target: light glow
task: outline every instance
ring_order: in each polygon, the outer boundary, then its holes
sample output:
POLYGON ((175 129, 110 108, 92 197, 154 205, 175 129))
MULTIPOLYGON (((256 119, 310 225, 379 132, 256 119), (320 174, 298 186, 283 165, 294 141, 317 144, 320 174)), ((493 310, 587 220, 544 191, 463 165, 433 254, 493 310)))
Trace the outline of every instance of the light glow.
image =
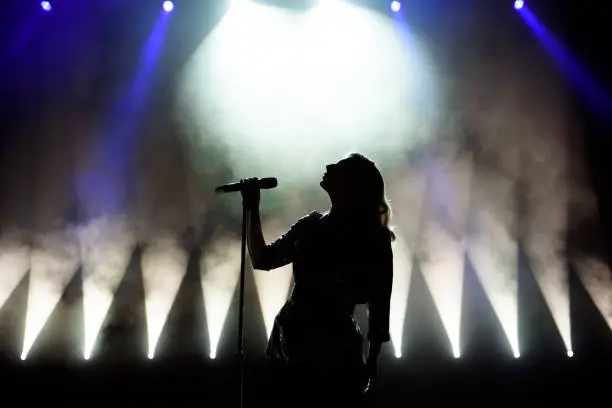
POLYGON ((25 276, 30 266, 30 248, 23 244, 21 240, 17 237, 13 237, 7 235, 0 237, 0 272, 2 275, 0 282, 0 311, 13 292, 25 276))
POLYGON ((419 173, 400 165, 395 173, 388 175, 386 186, 393 209, 393 222, 396 239, 392 244, 394 260, 393 288, 391 297, 390 318, 390 335, 397 359, 401 357, 403 346, 403 336, 410 286, 412 277, 416 244, 419 237, 419 229, 423 203, 423 199, 425 180, 419 173), (409 216, 404 216, 401 211, 395 211, 403 208, 410 208, 409 216))
POLYGON ((420 238, 417 250, 418 258, 425 280, 447 333, 453 355, 461 355, 460 335, 463 288, 465 250, 464 234, 469 200, 468 194, 471 177, 471 161, 467 158, 457 159, 431 156, 425 159, 422 170, 427 180, 424 209, 420 238))
POLYGON ((513 235, 513 231, 516 227, 516 205, 514 180, 492 173, 478 173, 475 178, 472 196, 471 217, 468 240, 468 253, 476 274, 507 337, 511 351, 516 356, 520 356, 518 337, 518 245, 513 235))
POLYGON ((158 342, 187 269, 188 254, 178 243, 176 238, 171 236, 157 238, 148 244, 142 256, 142 266, 143 282, 145 293, 145 304, 147 320, 148 346, 148 358, 153 360, 158 342))
POLYGON ((593 257, 585 256, 576 257, 573 262, 580 280, 583 286, 589 294, 595 305, 601 314, 610 329, 612 330, 612 304, 610 298, 612 291, 612 272, 604 260, 593 257))
POLYGON ((27 306, 24 340, 21 358, 25 360, 36 340, 61 298, 65 289, 77 270, 79 262, 79 245, 73 231, 69 230, 65 232, 40 235, 37 241, 37 245, 32 249, 31 256, 30 277, 27 306))
POLYGON ((206 254, 204 254, 201 263, 202 278, 201 279, 206 317, 208 326, 209 342, 209 352, 212 359, 217 356, 217 349, 225 322, 236 288, 239 279, 241 258, 241 239, 228 233, 218 233, 206 254))
POLYGON ((374 11, 342 2, 326 3, 302 13, 248 1, 230 9, 222 20, 204 40, 187 65, 181 82, 180 105, 185 118, 202 131, 192 143, 197 152, 212 135, 221 135, 236 173, 266 172, 279 175, 286 184, 320 176, 323 166, 352 150, 362 151, 373 157, 385 157, 387 164, 403 150, 433 136, 433 131, 424 131, 439 109, 434 81, 434 69, 410 28, 374 11), (269 160, 270 157, 283 157, 283 160, 269 160), (385 143, 380 143, 380 135, 384 135, 385 143))
POLYGON ((115 294, 124 276, 133 250, 134 244, 125 219, 103 217, 92 220, 78 230, 82 262, 83 284, 84 330, 84 359, 89 360, 93 354, 97 339, 113 300, 115 294))
POLYGON ((174 9, 174 3, 171 1, 164 1, 162 6, 164 10, 164 11, 168 13, 173 11, 174 9))
POLYGON ((402 356, 404 324, 405 318, 412 272, 412 256, 407 245, 400 233, 396 233, 396 240, 392 243, 393 253, 393 274, 393 288, 391 297, 390 314, 390 334, 396 357, 399 358, 402 356))

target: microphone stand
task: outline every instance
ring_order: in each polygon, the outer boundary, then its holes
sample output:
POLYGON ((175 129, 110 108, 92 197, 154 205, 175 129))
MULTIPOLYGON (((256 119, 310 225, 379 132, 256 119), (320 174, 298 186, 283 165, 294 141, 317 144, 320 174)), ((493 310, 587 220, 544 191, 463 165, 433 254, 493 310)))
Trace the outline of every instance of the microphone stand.
MULTIPOLYGON (((239 295, 238 341, 237 345, 239 361, 239 373, 240 377, 239 381, 240 408, 244 407, 244 373, 245 369, 244 356, 244 344, 243 340, 244 334, 244 303, 245 281, 246 258, 247 240, 247 219, 248 211, 243 200, 242 205, 241 251, 241 263, 240 272, 239 295)), ((274 178, 268 178, 260 179, 254 178, 252 179, 242 180, 238 183, 234 183, 220 186, 215 189, 215 193, 221 193, 236 192, 248 187, 263 188, 269 189, 277 186, 277 180, 274 178)))
POLYGON ((239 290, 239 307, 238 330, 238 345, 237 343, 239 361, 240 391, 240 408, 244 408, 244 344, 243 337, 244 315, 244 303, 245 281, 247 235, 247 207, 242 202, 241 251, 241 258, 239 290))

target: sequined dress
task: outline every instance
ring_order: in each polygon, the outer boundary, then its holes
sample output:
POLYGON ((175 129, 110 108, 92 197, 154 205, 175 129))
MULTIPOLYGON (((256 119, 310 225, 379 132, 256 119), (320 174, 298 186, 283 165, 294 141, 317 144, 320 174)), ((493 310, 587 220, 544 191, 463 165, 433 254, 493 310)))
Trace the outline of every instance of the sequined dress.
POLYGON ((277 315, 267 349, 268 355, 274 360, 290 364, 314 364, 330 366, 363 365, 362 337, 360 329, 353 316, 356 304, 368 304, 368 340, 389 341, 389 307, 392 283, 392 252, 388 231, 383 228, 373 228, 369 232, 351 227, 342 227, 328 214, 314 212, 297 221, 287 233, 268 246, 261 265, 262 269, 270 270, 293 262, 294 284, 288 300, 277 315))

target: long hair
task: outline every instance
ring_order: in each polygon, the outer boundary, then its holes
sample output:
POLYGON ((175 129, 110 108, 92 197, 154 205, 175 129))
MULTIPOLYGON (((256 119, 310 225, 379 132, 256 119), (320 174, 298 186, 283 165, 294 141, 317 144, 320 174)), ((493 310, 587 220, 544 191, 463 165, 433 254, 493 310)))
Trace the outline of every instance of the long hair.
POLYGON ((355 207, 359 208, 359 212, 384 228, 388 233, 391 241, 395 241, 395 235, 390 225, 391 215, 391 206, 385 195, 384 180, 379 170, 376 166, 374 162, 363 155, 358 153, 351 153, 347 157, 351 163, 351 167, 350 176, 353 180, 351 191, 351 198, 355 207))

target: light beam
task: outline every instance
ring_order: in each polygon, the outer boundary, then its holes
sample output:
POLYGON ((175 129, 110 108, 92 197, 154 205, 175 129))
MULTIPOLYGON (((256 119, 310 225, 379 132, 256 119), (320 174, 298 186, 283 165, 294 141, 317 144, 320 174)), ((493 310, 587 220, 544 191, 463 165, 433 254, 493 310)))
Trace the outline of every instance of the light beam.
POLYGON ((90 221, 79 230, 79 236, 81 248, 83 279, 84 335, 84 357, 87 361, 92 356, 98 335, 106 317, 117 289, 123 278, 134 247, 133 239, 128 230, 125 219, 101 217, 90 221))
POLYGON ((203 296, 209 335, 209 354, 212 359, 216 357, 219 342, 231 302, 239 279, 241 256, 241 243, 240 239, 231 235, 221 233, 216 235, 216 239, 211 245, 209 249, 203 256, 201 264, 203 296))
POLYGON ((417 250, 418 258, 425 280, 447 333, 454 356, 461 356, 460 334, 465 252, 464 246, 465 226, 469 201, 469 189, 471 174, 471 161, 466 158, 456 160, 451 157, 424 157, 421 170, 426 174, 427 184, 425 199, 425 209, 419 245, 417 250))
POLYGON ((30 248, 20 241, 7 235, 0 238, 0 273, 2 277, 0 284, 0 311, 5 303, 22 280, 26 274, 30 266, 30 248))
POLYGON ((77 270, 79 262, 79 250, 78 241, 71 230, 59 233, 51 233, 39 236, 37 244, 32 250, 30 277, 23 348, 21 358, 25 360, 33 345, 62 296, 65 289, 77 270))
POLYGON ((518 337, 518 247, 514 234, 516 227, 516 201, 514 180, 489 172, 479 172, 476 176, 472 197, 471 214, 468 242, 468 254, 474 266, 475 272, 508 339, 511 351, 517 359, 520 355, 518 337))
POLYGON ((168 316, 186 272, 188 260, 187 251, 180 247, 176 239, 172 237, 167 237, 156 239, 148 245, 142 256, 142 269, 145 294, 145 302, 147 321, 148 345, 148 358, 153 360, 157 345, 168 316))

